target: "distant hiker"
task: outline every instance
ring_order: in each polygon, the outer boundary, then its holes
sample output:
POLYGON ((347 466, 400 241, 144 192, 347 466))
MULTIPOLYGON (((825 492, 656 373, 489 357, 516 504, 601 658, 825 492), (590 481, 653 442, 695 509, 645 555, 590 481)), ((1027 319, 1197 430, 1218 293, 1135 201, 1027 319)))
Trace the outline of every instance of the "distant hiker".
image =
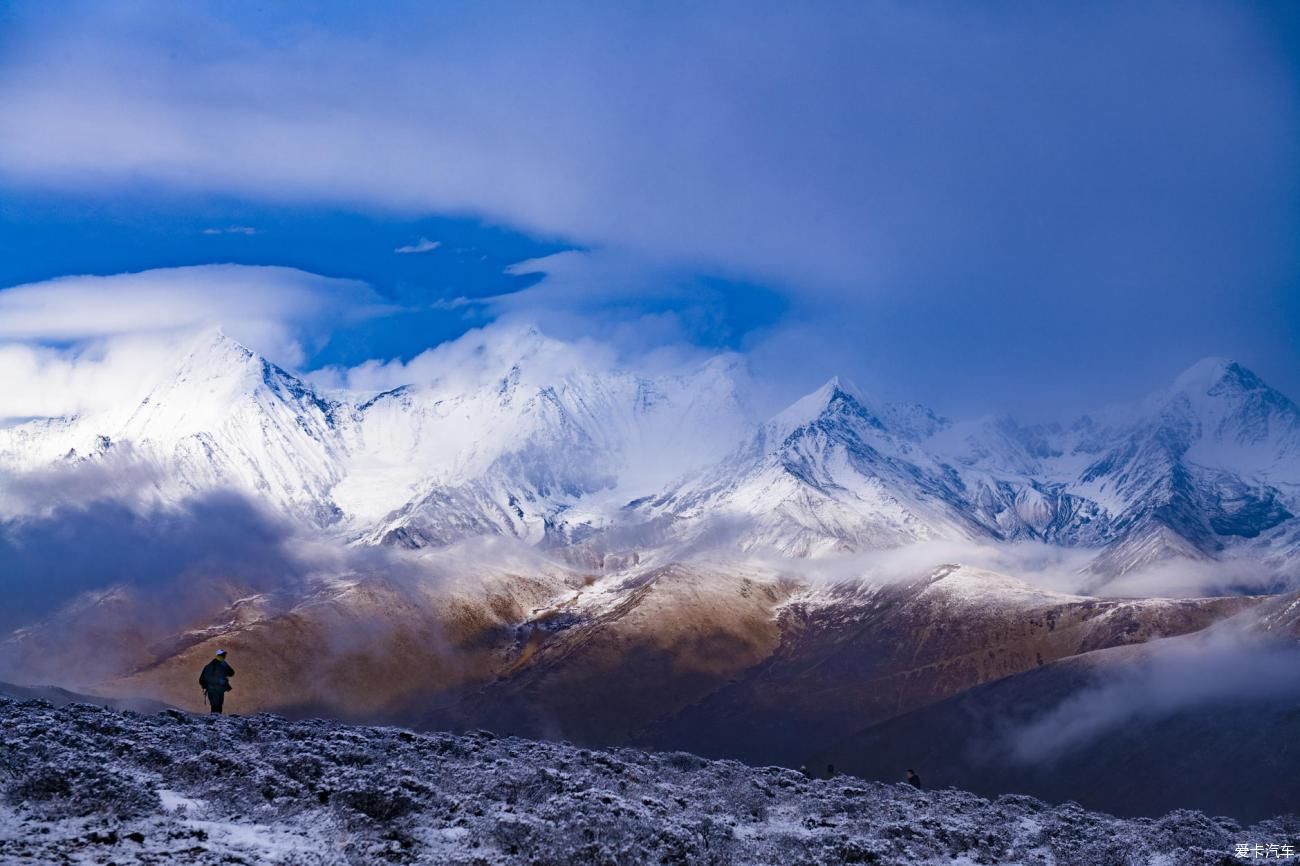
POLYGON ((810 772, 806 764, 799 767, 799 772, 806 777, 810 777, 810 772))
POLYGON ((827 764, 826 769, 826 775, 828 779, 835 777, 835 769, 833 764, 827 764))
POLYGON ((922 788, 921 778, 916 773, 914 769, 908 769, 907 771, 906 782, 910 784, 919 790, 922 788))
POLYGON ((228 681, 235 673, 232 667, 227 663, 226 658, 227 652, 223 649, 219 649, 212 660, 203 669, 199 679, 199 683, 207 699, 212 713, 222 714, 225 693, 233 689, 228 681))

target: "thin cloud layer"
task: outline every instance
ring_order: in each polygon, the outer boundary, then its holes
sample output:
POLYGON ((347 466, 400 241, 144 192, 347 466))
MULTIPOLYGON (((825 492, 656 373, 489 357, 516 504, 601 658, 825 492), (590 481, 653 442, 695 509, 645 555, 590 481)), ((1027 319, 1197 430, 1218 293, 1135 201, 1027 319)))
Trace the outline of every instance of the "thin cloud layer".
POLYGON ((250 226, 232 225, 220 228, 214 227, 207 228, 203 230, 203 235, 218 235, 229 234, 249 236, 257 234, 257 229, 250 226))
MULTIPOLYGON (((356 281, 333 279, 288 268, 229 265, 205 265, 108 276, 72 276, 0 290, 0 340, 80 340, 224 324, 235 330, 246 328, 265 338, 259 329, 284 323, 334 322, 341 317, 363 317, 391 311, 369 287, 356 281)), ((285 345, 272 345, 265 350, 284 349, 285 345)))
POLYGON ((400 246, 394 249, 394 252, 398 254, 415 254, 433 251, 441 246, 440 242, 421 237, 417 242, 400 246))

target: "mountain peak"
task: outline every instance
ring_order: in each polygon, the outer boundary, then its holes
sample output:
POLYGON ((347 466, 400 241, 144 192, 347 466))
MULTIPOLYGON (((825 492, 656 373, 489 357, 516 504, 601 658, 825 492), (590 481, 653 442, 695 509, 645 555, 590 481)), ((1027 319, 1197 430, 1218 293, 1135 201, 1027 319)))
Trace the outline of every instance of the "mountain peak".
POLYGON ((261 359, 254 351, 226 334, 220 324, 202 330, 190 344, 183 357, 183 364, 190 367, 197 366, 199 362, 216 366, 233 361, 244 363, 255 360, 260 363, 261 359))
POLYGON ((534 324, 523 324, 515 326, 503 327, 491 333, 492 340, 503 356, 510 356, 517 360, 525 359, 540 352, 563 344, 559 341, 554 340, 545 334, 534 324))
POLYGON ((1236 378, 1241 373, 1253 374, 1230 358, 1218 358, 1211 356, 1197 361, 1177 376, 1174 381, 1173 391, 1189 391, 1196 394, 1204 394, 1227 378, 1236 378))
POLYGON ((548 337, 534 324, 489 326, 478 332, 461 364, 468 371, 476 370, 490 382, 504 390, 524 384, 530 390, 555 383, 574 371, 584 369, 584 359, 574 345, 548 337))
POLYGON ((1175 380, 1172 389, 1174 393, 1209 394, 1221 392, 1225 388, 1238 391, 1250 391, 1268 387, 1255 373, 1231 359, 1222 357, 1205 357, 1182 372, 1175 380))
POLYGON ((1194 460, 1249 476, 1295 479, 1295 456, 1300 453, 1300 409, 1285 395, 1271 387, 1253 372, 1234 361, 1224 358, 1206 358, 1196 363, 1177 378, 1170 390, 1157 397, 1161 431, 1166 440, 1190 451, 1194 460))
POLYGON ((771 424, 786 432, 814 422, 826 415, 838 413, 847 408, 854 413, 871 419, 875 426, 881 426, 870 408, 870 402, 855 387, 842 381, 839 376, 834 376, 817 390, 799 399, 772 419, 771 424))
POLYGON ((835 375, 810 396, 816 398, 825 406, 830 406, 838 399, 847 399, 864 406, 872 403, 854 384, 835 375))
MULTIPOLYGON (((216 430, 242 431, 246 434, 227 432, 247 454, 266 450, 266 430, 304 430, 327 423, 319 419, 328 414, 331 407, 303 382, 226 334, 219 326, 203 330, 183 349, 174 365, 166 369, 124 423, 120 436, 129 440, 177 443, 185 437, 197 434, 213 435, 216 430)), ((322 442, 326 435, 317 429, 307 434, 322 442)))
POLYGON ((173 367, 159 381, 152 396, 180 388, 193 388, 216 389, 222 392, 249 391, 263 384, 270 385, 273 378, 289 376, 254 351, 228 335, 217 325, 201 331, 179 355, 173 367))
POLYGON ((174 367, 162 377, 143 401, 143 405, 166 403, 178 408, 201 404, 216 405, 222 401, 235 399, 236 395, 250 395, 266 389, 284 398, 317 400, 311 389, 298 379, 225 333, 221 327, 215 326, 201 331, 180 355, 174 367))

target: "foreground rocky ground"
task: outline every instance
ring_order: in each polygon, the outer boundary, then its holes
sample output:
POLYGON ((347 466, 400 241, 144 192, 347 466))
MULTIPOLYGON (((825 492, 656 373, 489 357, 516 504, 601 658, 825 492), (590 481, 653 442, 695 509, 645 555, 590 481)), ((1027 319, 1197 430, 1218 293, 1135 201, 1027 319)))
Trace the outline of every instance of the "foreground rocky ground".
POLYGON ((149 716, 79 704, 58 708, 42 701, 0 699, 0 862, 7 864, 86 863, 272 863, 625 864, 648 863, 756 864, 915 863, 1193 866, 1243 862, 1234 855, 1238 845, 1300 845, 1300 818, 1277 818, 1251 827, 1185 810, 1155 820, 1118 818, 1014 795, 989 800, 955 789, 928 791, 843 777, 820 781, 786 769, 704 760, 689 754, 587 749, 475 733, 457 736, 264 716, 214 718, 169 711, 149 716))

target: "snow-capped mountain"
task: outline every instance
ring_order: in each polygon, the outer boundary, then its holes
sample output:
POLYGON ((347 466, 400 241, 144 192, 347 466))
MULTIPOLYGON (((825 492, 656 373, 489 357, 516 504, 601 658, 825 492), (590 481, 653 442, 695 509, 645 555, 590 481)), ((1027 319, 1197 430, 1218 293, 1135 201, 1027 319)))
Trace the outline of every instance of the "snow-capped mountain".
POLYGON ((570 348, 529 328, 513 333, 495 366, 471 381, 416 384, 374 394, 326 394, 216 331, 203 334, 155 381, 143 401, 102 415, 38 420, 0 430, 0 468, 13 474, 128 459, 151 467, 145 493, 164 502, 218 487, 234 487, 276 511, 357 542, 423 548, 480 535, 506 535, 537 545, 602 550, 710 545, 801 557, 903 546, 921 541, 1036 541, 1093 551, 1094 590, 1116 575, 1175 558, 1206 559, 1247 556, 1267 563, 1269 573, 1294 574, 1294 516, 1300 508, 1300 408, 1235 362, 1209 358, 1192 366, 1166 390, 1134 406, 1108 410, 1070 424, 1025 427, 1006 417, 954 423, 921 406, 880 404, 835 379, 765 422, 752 424, 743 401, 744 365, 735 357, 721 356, 678 375, 642 376, 622 370, 556 363, 570 348))
POLYGON ((181 354, 172 368, 162 371, 140 403, 100 415, 41 420, 0 431, 0 468, 16 471, 39 471, 87 461, 111 462, 126 459, 155 467, 148 493, 167 500, 218 487, 230 487, 250 493, 274 509, 327 526, 341 517, 329 494, 340 479, 345 450, 338 431, 347 408, 323 399, 302 381, 217 331, 202 334, 181 354))
POLYGON ((1207 358, 1181 375, 1170 390, 1147 401, 1138 415, 1101 432, 1108 442, 1079 478, 1075 488, 1080 494, 1109 505, 1115 539, 1098 565, 1103 572, 1121 573, 1157 560, 1180 556, 1210 558, 1244 539, 1251 539, 1293 518, 1300 489, 1300 408, 1235 362, 1207 358))
POLYGON ((770 548, 791 556, 807 556, 828 551, 889 548, 936 538, 972 538, 987 531, 964 507, 960 478, 948 467, 938 463, 907 436, 893 432, 863 398, 834 379, 761 426, 751 440, 719 464, 638 506, 649 519, 666 518, 689 537, 715 529, 733 535, 741 549, 770 548))
POLYGON ((1087 417, 1069 426, 1024 427, 1005 417, 955 424, 917 407, 876 406, 835 379, 759 428, 750 440, 712 468, 634 506, 641 518, 669 524, 677 537, 692 538, 712 530, 734 540, 742 548, 767 548, 794 556, 905 545, 917 541, 963 538, 998 542, 1033 540, 1094 551, 1092 590, 1112 577, 1177 557, 1204 560, 1243 554, 1271 559, 1270 574, 1279 573, 1298 501, 1300 409, 1236 363, 1212 359, 1194 365, 1167 390, 1134 407, 1109 410, 1099 421, 1087 417))
POLYGON ((724 453, 745 430, 746 416, 738 391, 738 362, 719 357, 682 376, 643 377, 623 372, 571 372, 556 380, 539 381, 529 368, 535 355, 546 350, 550 341, 529 330, 519 357, 500 377, 468 393, 403 389, 370 399, 356 409, 348 478, 335 495, 356 519, 379 518, 365 536, 369 541, 418 547, 445 544, 471 534, 504 534, 535 543, 561 544, 607 522, 605 516, 635 496, 724 453), (381 492, 383 479, 405 476, 389 488, 400 495, 376 501, 361 491, 381 492))
POLYGON ((148 493, 165 501, 221 486, 243 491, 277 511, 370 542, 423 547, 481 534, 508 534, 534 543, 599 523, 606 512, 684 472, 720 456, 741 437, 748 424, 739 389, 740 365, 733 357, 717 357, 684 374, 654 377, 604 370, 569 371, 553 379, 537 375, 554 367, 546 357, 563 347, 531 328, 514 334, 504 367, 484 383, 462 390, 439 384, 403 387, 375 395, 329 397, 216 330, 201 335, 158 380, 140 404, 100 415, 38 420, 0 430, 0 470, 34 472, 81 462, 130 458, 155 468, 148 493))

